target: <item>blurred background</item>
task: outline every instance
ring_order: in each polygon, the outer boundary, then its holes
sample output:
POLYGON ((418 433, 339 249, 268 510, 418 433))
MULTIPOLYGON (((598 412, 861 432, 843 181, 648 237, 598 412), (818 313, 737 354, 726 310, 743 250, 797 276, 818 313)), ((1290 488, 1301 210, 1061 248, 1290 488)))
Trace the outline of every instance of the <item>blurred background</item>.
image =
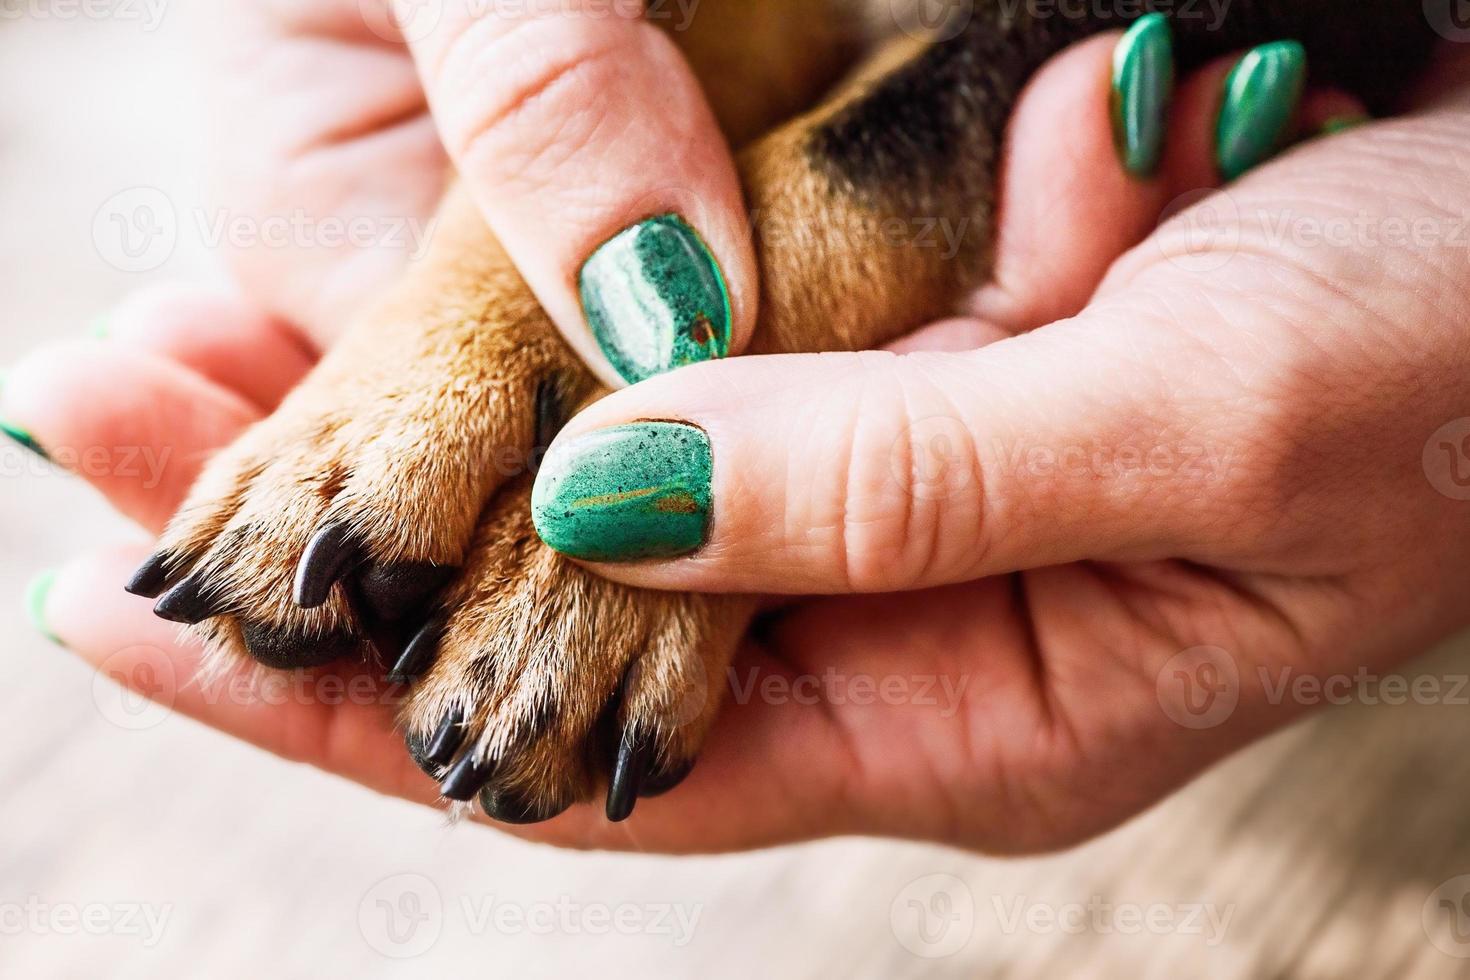
MULTIPOLYGON (((77 481, 5 445, 0 451, 0 639, 7 683, 0 685, 0 976, 29 978, 464 975, 491 977, 934 977, 1470 977, 1470 643, 1454 642, 1405 668, 1404 677, 1353 685, 1353 700, 1242 754, 1129 826, 1072 853, 1039 859, 996 861, 926 846, 847 839, 740 856, 688 859, 563 853, 531 846, 267 756, 182 718, 128 699, 28 626, 21 599, 28 579, 85 546, 140 536, 77 481)), ((192 80, 206 5, 148 0, 0 0, 0 302, 0 366, 46 340, 84 335, 91 321, 129 291, 159 280, 224 280, 212 254, 186 221, 169 249, 128 256, 107 229, 120 204, 197 208, 207 107, 192 80)))

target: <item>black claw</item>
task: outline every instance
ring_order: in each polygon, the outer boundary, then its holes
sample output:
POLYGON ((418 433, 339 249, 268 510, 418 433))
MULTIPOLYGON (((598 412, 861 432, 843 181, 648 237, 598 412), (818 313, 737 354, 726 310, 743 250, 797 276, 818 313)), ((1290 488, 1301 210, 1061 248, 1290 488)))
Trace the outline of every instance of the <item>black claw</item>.
POLYGON ((606 817, 611 822, 619 822, 627 819, 632 813, 639 795, 640 786, 647 775, 653 748, 652 739, 630 731, 624 731, 612 769, 606 801, 606 817))
POLYGON ((389 565, 371 565, 363 570, 357 578, 357 590, 370 613, 382 622, 396 622, 420 611, 448 582, 457 571, 456 567, 420 562, 389 565))
POLYGON ((401 655, 388 672, 387 679, 390 683, 406 684, 421 676, 433 663, 445 628, 446 622, 443 616, 436 616, 418 630, 408 642, 401 655))
POLYGON ((300 607, 306 609, 318 608, 326 602, 335 584, 361 562, 359 545, 351 539, 349 526, 342 522, 334 522, 320 528, 307 545, 297 566, 293 591, 294 602, 300 607))
POLYGON ((425 761, 439 767, 447 766, 453 759, 463 742, 466 734, 464 727, 464 713, 456 707, 450 711, 441 722, 429 741, 424 754, 425 761))
POLYGON ((264 666, 285 670, 319 667, 345 658, 357 651, 359 642, 353 634, 343 631, 320 636, 311 636, 277 627, 247 622, 241 625, 242 639, 251 657, 264 666))
POLYGON ((420 769, 430 776, 437 778, 444 768, 452 759, 464 739, 463 716, 459 709, 453 709, 446 716, 435 731, 427 737, 411 731, 405 737, 405 742, 411 756, 420 769))
POLYGON ((550 820, 569 809, 570 802, 560 803, 532 800, 513 790, 488 788, 479 795, 480 804, 486 815, 499 822, 512 825, 528 825, 550 820))
POLYGON ((440 785, 440 794, 447 799, 459 802, 467 802, 473 799, 489 782, 494 776, 497 765, 494 760, 480 760, 475 751, 471 750, 461 757, 448 772, 440 785))
POLYGON ((206 583, 201 573, 195 572, 185 578, 162 595, 153 607, 154 614, 163 619, 186 625, 194 625, 219 614, 220 608, 216 597, 208 593, 206 583))
POLYGON ((124 587, 129 594, 156 600, 172 583, 171 579, 175 576, 170 573, 169 565, 172 557, 168 551, 158 551, 153 554, 139 567, 130 580, 124 587))

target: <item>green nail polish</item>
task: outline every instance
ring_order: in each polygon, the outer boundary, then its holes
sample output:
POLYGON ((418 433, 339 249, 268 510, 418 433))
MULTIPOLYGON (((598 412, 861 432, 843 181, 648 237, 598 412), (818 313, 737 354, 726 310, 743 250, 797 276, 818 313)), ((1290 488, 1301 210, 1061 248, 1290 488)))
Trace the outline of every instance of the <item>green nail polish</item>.
POLYGON ((532 495, 533 522, 544 543, 569 556, 596 561, 617 562, 684 555, 699 549, 705 542, 711 511, 712 452, 708 437, 700 428, 676 422, 639 422, 591 432, 554 446, 543 461, 532 495))
POLYGON ((27 588, 25 598, 26 609, 30 620, 34 627, 47 638, 53 642, 60 644, 61 640, 50 630, 45 617, 45 607, 47 598, 56 578, 56 572, 46 572, 36 577, 27 588))
POLYGON ((1111 106, 1115 146, 1125 169, 1134 176, 1149 177, 1156 172, 1161 156, 1174 81, 1174 69, 1171 33, 1167 18, 1158 12, 1141 17, 1126 33, 1114 51, 1111 106))
MULTIPOLYGON (((20 427, 0 418, 0 432, 14 441, 24 448, 34 453, 45 460, 50 460, 49 456, 29 432, 20 427)), ((4 377, 0 374, 0 389, 3 389, 4 377)))
POLYGON ((723 357, 728 353, 731 329, 731 304, 724 279, 710 251, 694 230, 681 217, 671 214, 650 219, 623 231, 600 247, 585 263, 578 278, 582 304, 590 328, 614 368, 630 383, 692 363, 723 357))
POLYGON ((1306 71, 1306 54, 1302 45, 1294 41, 1282 41, 1260 46, 1247 53, 1235 67, 1226 81, 1224 99, 1218 121, 1216 150, 1219 169, 1226 180, 1232 180, 1274 155, 1281 147, 1287 137, 1303 91, 1306 71))
POLYGON ((86 333, 91 339, 104 340, 109 336, 110 323, 108 317, 104 315, 99 315, 91 320, 88 324, 86 333))

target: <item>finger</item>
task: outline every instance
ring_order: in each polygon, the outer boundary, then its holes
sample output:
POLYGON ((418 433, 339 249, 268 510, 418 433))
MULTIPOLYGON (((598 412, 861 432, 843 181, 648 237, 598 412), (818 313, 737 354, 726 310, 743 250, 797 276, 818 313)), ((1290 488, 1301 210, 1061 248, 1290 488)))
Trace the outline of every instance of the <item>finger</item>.
POLYGON ((1154 174, 1165 133, 1164 120, 1173 88, 1172 51, 1164 18, 1155 16, 1147 21, 1163 29, 1107 33, 1075 46, 1050 61, 1025 89, 1010 123, 1002 163, 993 280, 971 301, 970 310, 1014 334, 1076 313, 1085 303, 1110 263, 1151 231, 1166 198, 1166 187, 1154 174), (1133 142, 1157 147, 1120 155, 1111 104, 1119 87, 1130 92, 1127 130, 1140 134, 1133 142), (1153 70, 1127 73, 1121 81, 1115 67, 1120 51, 1152 49, 1153 70))
POLYGON ((450 0, 433 30, 412 44, 442 136, 463 180, 541 303, 578 353, 610 384, 621 385, 691 362, 720 357, 743 346, 756 313, 755 261, 733 159, 698 84, 670 37, 627 6, 581 0, 515 12, 484 10, 466 0, 450 0))
MULTIPOLYGON (((33 616, 44 631, 115 683, 155 701, 159 713, 178 712, 283 757, 316 765, 384 792, 428 802, 436 796, 432 783, 420 774, 402 751, 401 737, 394 732, 395 695, 364 665, 343 668, 346 673, 317 672, 310 674, 201 671, 205 654, 197 640, 158 618, 118 587, 143 557, 143 548, 120 548, 78 558, 43 580, 45 586, 33 595, 33 616)), ((135 703, 124 719, 135 722, 147 721, 135 703)), ((98 688, 98 707, 108 704, 105 688, 98 688)))
POLYGON ((118 345, 76 342, 35 351, 9 372, 0 395, 0 416, 11 427, 24 431, 40 451, 60 465, 89 481, 115 508, 151 531, 158 531, 177 508, 207 456, 260 417, 260 411, 248 401, 176 363, 118 345))
POLYGON ((299 382, 314 361, 306 344, 291 328, 238 297, 190 285, 166 284, 142 289, 130 295, 104 319, 101 330, 106 340, 148 351, 175 362, 241 396, 263 410, 272 410, 284 395, 299 382))
POLYGON ((1178 553, 1211 504, 1181 459, 1187 443, 1206 435, 1181 433, 1192 413, 1179 403, 1199 355, 1163 309, 1150 313, 1117 305, 965 354, 865 354, 747 358, 689 369, 621 392, 590 407, 554 443, 537 476, 532 511, 542 540, 571 557, 598 563, 598 573, 630 584, 709 591, 824 593, 890 591, 936 585, 1080 559, 1138 560, 1178 553))
POLYGON ((1169 123, 1169 143, 1163 161, 1163 180, 1175 196, 1200 188, 1215 187, 1238 178, 1287 149, 1300 130, 1302 102, 1308 68, 1304 49, 1294 41, 1275 42, 1210 62, 1180 83, 1169 123))

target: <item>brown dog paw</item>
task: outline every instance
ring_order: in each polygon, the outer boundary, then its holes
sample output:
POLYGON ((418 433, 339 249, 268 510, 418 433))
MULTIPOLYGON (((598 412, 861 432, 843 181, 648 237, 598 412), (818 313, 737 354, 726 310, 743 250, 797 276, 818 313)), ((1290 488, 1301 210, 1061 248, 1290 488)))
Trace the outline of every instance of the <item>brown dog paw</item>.
POLYGON ((630 815, 637 799, 670 790, 688 774, 719 705, 720 682, 748 614, 745 600, 635 590, 602 580, 546 548, 537 538, 529 516, 529 478, 503 490, 482 522, 462 573, 441 597, 438 610, 414 638, 402 667, 419 679, 403 710, 408 746, 423 769, 441 781, 442 796, 455 801, 478 801, 489 817, 518 825, 546 820, 606 789, 606 813, 614 822, 630 815))

